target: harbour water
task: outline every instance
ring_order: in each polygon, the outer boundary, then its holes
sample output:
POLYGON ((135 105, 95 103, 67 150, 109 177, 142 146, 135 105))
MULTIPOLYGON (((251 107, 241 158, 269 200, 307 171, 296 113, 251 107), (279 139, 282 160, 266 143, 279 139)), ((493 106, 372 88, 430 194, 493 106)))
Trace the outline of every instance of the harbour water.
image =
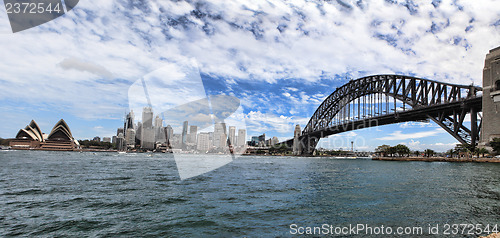
POLYGON ((273 237, 292 236, 290 225, 314 227, 329 224, 336 226, 363 224, 374 226, 426 227, 437 224, 500 224, 500 164, 470 163, 374 161, 365 159, 348 160, 338 160, 326 158, 244 156, 221 168, 191 179, 180 180, 173 157, 167 154, 155 154, 151 157, 144 154, 88 153, 29 151, 0 151, 0 236, 71 236, 78 237, 87 236, 110 237, 124 236, 193 237, 273 237))

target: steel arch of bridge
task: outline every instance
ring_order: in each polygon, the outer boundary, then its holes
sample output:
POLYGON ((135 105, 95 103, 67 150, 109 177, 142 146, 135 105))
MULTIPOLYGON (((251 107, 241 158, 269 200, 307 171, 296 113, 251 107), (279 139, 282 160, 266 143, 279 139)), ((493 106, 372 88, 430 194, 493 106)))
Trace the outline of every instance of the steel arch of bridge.
MULTIPOLYGON (((431 120, 435 122, 460 142, 470 148, 474 148, 479 138, 481 122, 479 113, 482 109, 482 96, 477 93, 483 89, 472 85, 458 85, 401 75, 374 75, 353 80, 337 89, 329 96, 323 102, 317 109, 304 129, 300 138, 300 149, 302 153, 311 154, 316 146, 320 138, 330 135, 352 130, 408 121, 431 120), (471 123, 470 129, 464 125, 465 116, 470 113, 471 123)), ((287 142, 290 146, 292 141, 287 142)))

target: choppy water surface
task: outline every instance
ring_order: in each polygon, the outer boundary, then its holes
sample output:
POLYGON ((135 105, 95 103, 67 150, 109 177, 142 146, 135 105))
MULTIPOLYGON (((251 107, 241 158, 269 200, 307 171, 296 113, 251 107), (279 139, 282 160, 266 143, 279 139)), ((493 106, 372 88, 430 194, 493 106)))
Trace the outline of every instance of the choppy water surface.
POLYGON ((294 223, 300 226, 317 226, 325 223, 340 226, 363 223, 372 225, 399 226, 426 226, 430 223, 478 223, 487 224, 500 223, 500 164, 458 163, 397 162, 362 160, 334 160, 325 158, 273 157, 240 157, 228 165, 200 176, 183 181, 179 179, 175 162, 171 155, 159 154, 149 157, 145 154, 88 153, 25 151, 0 151, 0 236, 106 236, 223 237, 261 237, 290 236, 290 225, 294 223))

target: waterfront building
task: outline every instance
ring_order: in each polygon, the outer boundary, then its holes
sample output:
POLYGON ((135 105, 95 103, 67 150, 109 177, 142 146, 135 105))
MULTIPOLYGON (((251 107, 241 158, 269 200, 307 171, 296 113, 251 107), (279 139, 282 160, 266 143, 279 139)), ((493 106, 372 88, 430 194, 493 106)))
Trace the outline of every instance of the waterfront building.
POLYGON ((101 141, 101 138, 98 136, 97 136, 93 138, 92 141, 99 142, 101 141))
POLYGON ((62 119, 58 121, 51 131, 50 133, 41 145, 40 149, 45 150, 50 150, 71 151, 77 149, 79 145, 78 141, 74 140, 70 129, 66 122, 62 119))
POLYGON ((126 147, 125 146, 125 139, 123 133, 120 132, 116 137, 116 141, 115 141, 117 149, 120 151, 124 151, 126 147))
POLYGON ((240 147, 245 145, 246 139, 246 130, 244 129, 239 129, 238 132, 238 141, 237 146, 239 146, 240 147))
POLYGON ((102 142, 107 142, 111 143, 111 138, 109 137, 103 137, 102 142))
POLYGON ((36 122, 32 120, 29 125, 27 125, 24 129, 20 129, 16 136, 13 140, 11 140, 9 145, 13 148, 16 149, 22 149, 39 148, 40 146, 40 142, 41 144, 44 140, 43 134, 40 129, 36 122))

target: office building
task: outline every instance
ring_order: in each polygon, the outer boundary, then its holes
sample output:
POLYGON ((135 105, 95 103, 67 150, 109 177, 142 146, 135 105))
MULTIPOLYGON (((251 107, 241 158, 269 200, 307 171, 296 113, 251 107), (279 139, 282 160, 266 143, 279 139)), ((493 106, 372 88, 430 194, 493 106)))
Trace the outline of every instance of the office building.
POLYGON ((229 132, 228 137, 229 135, 229 141, 230 145, 235 146, 236 146, 236 128, 233 126, 229 126, 229 132))
POLYGON ((151 107, 144 107, 143 109, 142 118, 141 141, 141 148, 146 150, 150 150, 154 149, 155 141, 155 132, 153 126, 153 112, 151 107))
POLYGON ((166 137, 166 140, 167 144, 171 144, 171 141, 173 137, 173 129, 170 125, 166 125, 168 126, 164 128, 164 132, 166 137))
POLYGON ((211 147, 212 147, 209 133, 200 133, 197 138, 197 150, 202 152, 206 152, 210 151, 211 147))
POLYGON ((188 142, 192 144, 196 144, 197 142, 197 131, 198 127, 196 126, 190 126, 189 134, 188 138, 188 142))
POLYGON ((214 135, 213 133, 214 138, 213 139, 214 147, 219 148, 225 147, 227 145, 227 141, 226 124, 224 123, 216 123, 214 126, 214 135))
POLYGON ((188 130, 188 121, 184 121, 183 124, 181 142, 182 144, 181 145, 182 149, 186 149, 187 142, 188 130))
POLYGON ((246 142, 246 130, 244 129, 239 129, 238 132, 238 141, 237 146, 245 146, 246 142))

